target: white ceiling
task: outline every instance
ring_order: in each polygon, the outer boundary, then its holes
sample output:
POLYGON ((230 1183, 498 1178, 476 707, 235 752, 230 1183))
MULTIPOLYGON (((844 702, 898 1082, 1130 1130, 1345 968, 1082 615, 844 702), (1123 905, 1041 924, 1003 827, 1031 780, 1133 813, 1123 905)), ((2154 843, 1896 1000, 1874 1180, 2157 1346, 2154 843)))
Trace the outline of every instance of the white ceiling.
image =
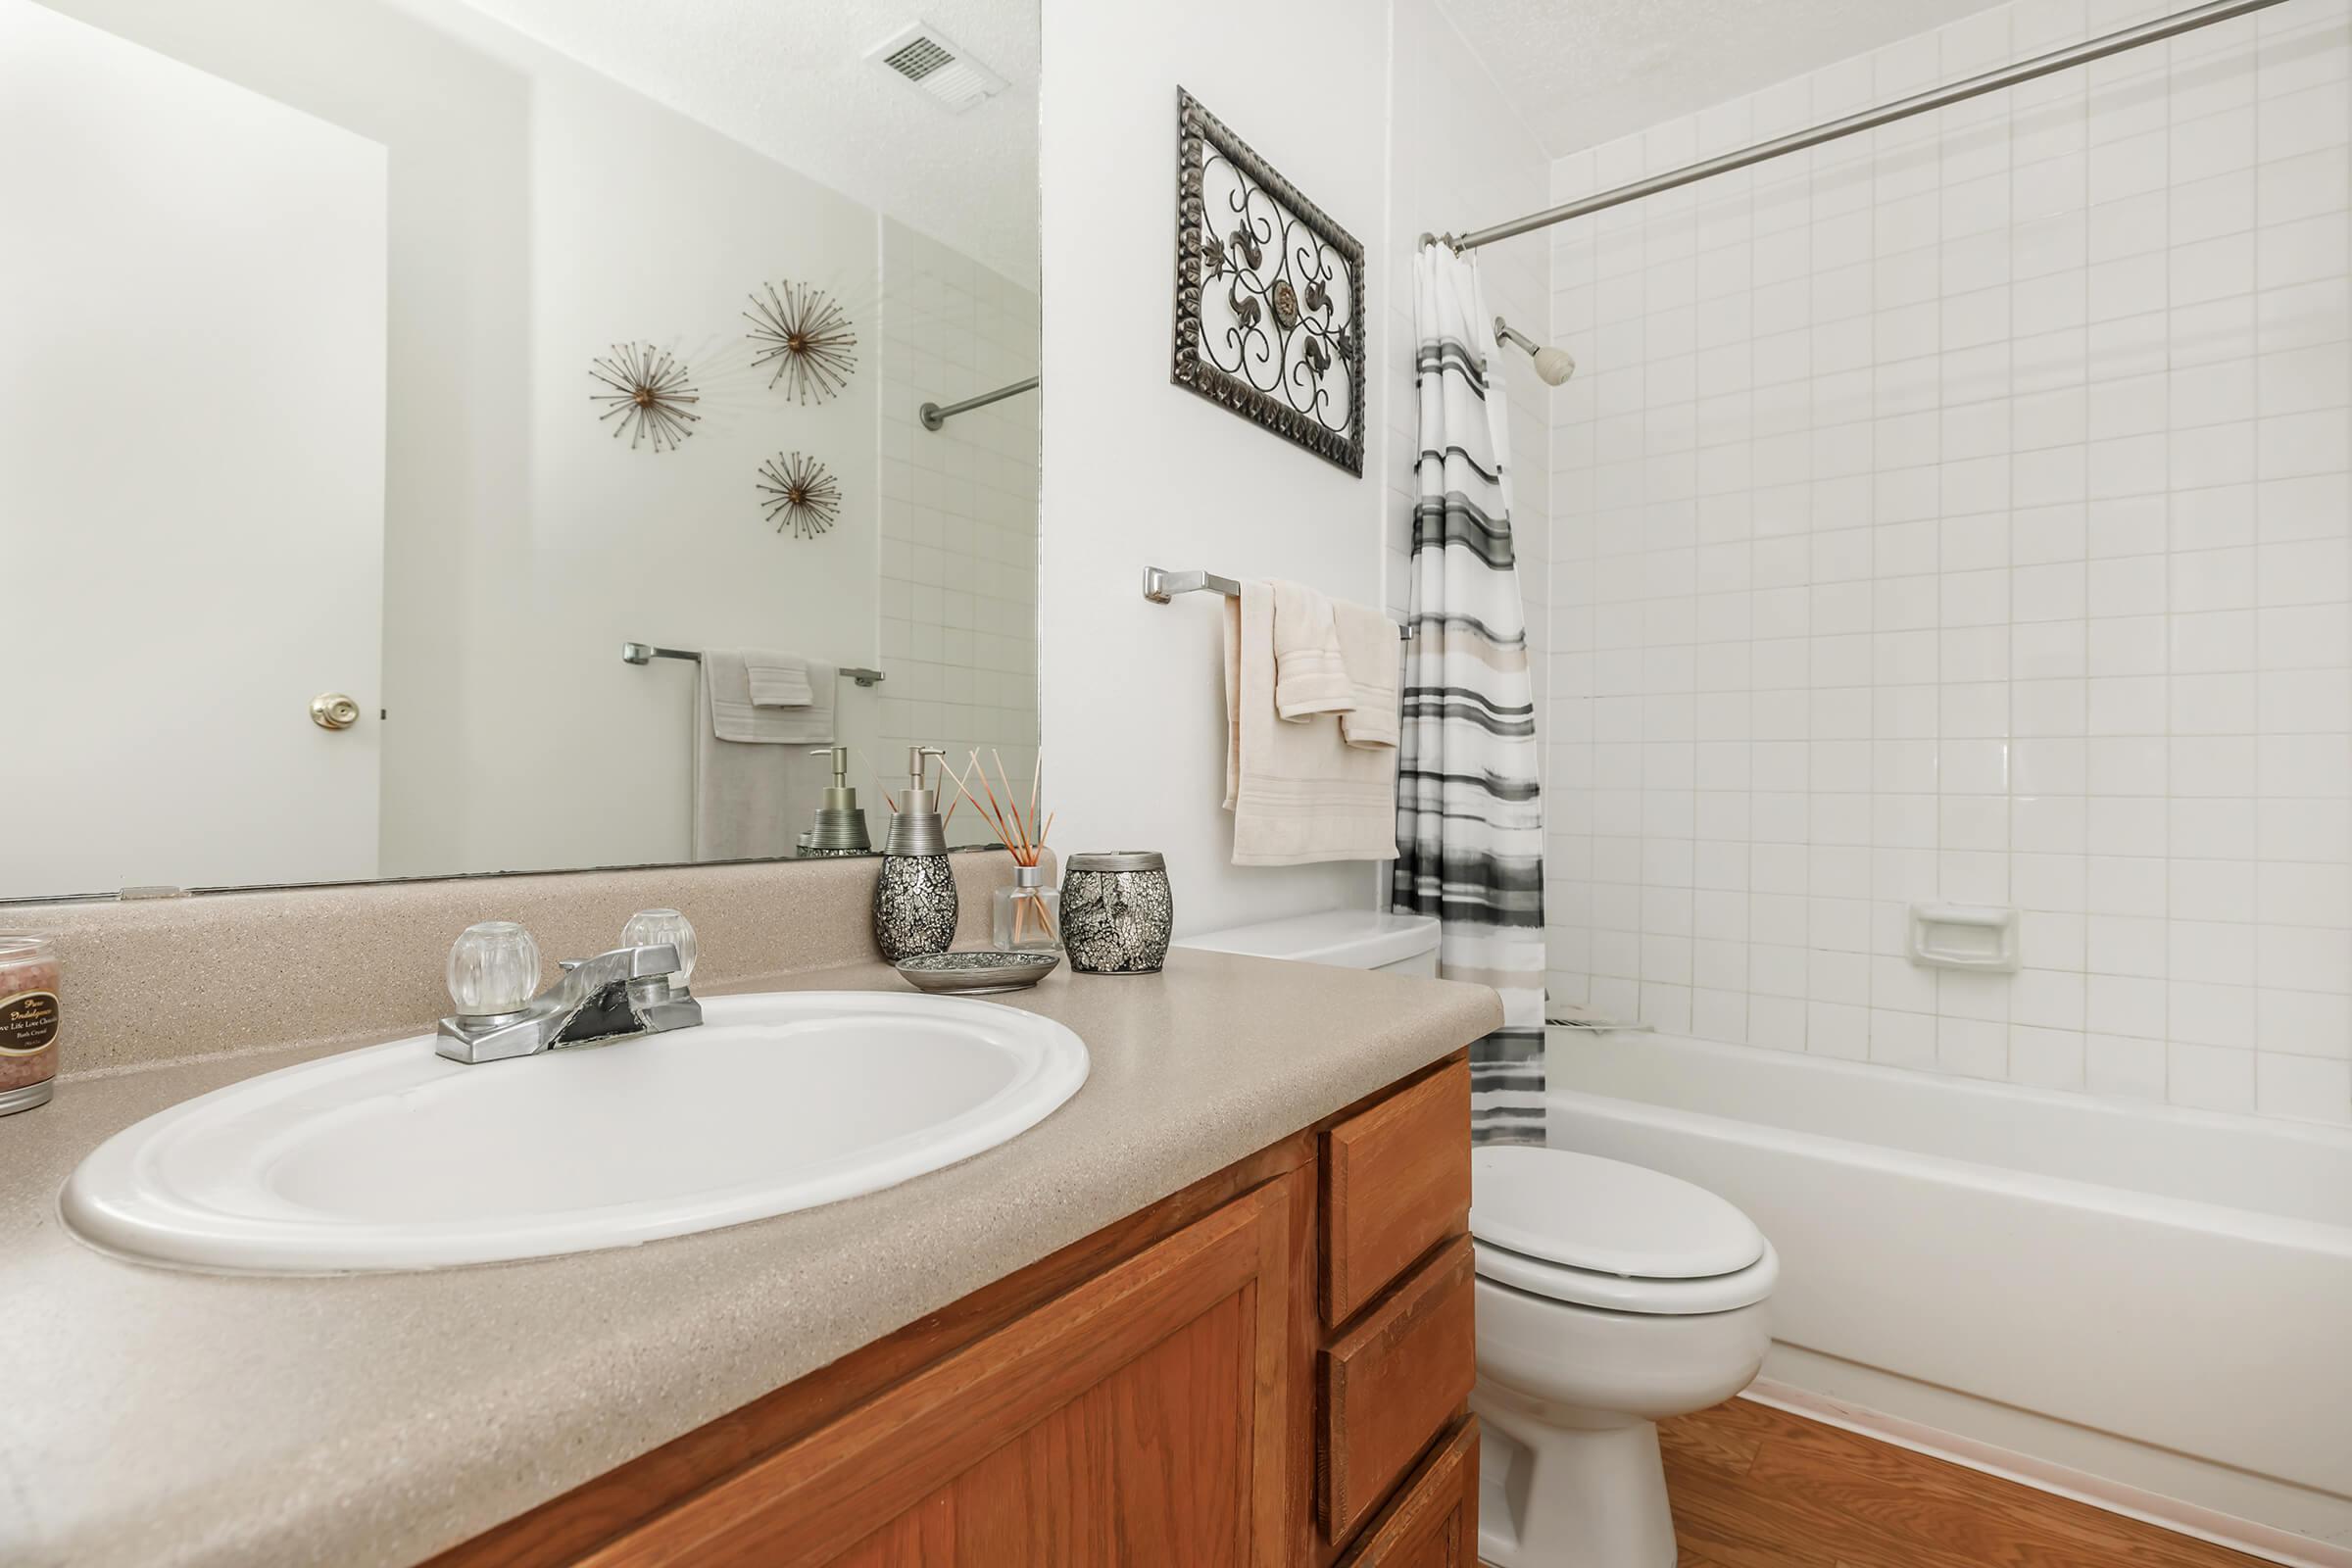
POLYGON ((1563 156, 1698 110, 1989 8, 2002 0, 1442 0, 1444 8, 1549 156, 1563 156))
POLYGON ((1034 289, 1038 278, 1037 127, 1040 40, 1037 0, 462 0, 466 5, 837 190, 871 205, 1034 289), (917 19, 928 22, 1011 84, 968 113, 955 114, 864 55, 871 47, 917 19))

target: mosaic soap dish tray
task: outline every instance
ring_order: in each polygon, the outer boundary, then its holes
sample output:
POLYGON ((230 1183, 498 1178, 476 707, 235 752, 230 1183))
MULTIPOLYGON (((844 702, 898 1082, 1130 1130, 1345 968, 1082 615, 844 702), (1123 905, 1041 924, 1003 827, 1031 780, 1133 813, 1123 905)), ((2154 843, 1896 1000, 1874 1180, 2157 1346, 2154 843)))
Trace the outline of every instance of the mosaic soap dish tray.
POLYGON ((1032 987, 1060 964, 1060 954, 1054 952, 967 951, 913 956, 896 963, 897 971, 913 986, 925 992, 978 995, 1005 992, 1032 987))

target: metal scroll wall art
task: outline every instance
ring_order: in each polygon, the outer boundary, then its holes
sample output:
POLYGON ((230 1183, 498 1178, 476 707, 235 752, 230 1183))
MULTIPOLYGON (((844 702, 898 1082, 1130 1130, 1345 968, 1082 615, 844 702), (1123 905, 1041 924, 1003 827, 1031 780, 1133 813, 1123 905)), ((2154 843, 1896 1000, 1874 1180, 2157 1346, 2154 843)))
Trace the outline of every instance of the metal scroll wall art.
POLYGON ((1363 247, 1182 88, 1178 90, 1179 164, 1175 332, 1172 379, 1360 476, 1364 461, 1363 247))

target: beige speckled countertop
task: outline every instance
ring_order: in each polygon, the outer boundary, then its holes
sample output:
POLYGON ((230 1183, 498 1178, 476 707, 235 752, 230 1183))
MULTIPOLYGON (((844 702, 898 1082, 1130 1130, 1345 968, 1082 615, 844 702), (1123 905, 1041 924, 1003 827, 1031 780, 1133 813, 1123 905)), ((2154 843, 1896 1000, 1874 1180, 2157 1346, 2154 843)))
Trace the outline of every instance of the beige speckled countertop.
MULTIPOLYGON (((17 1568, 410 1564, 522 1511, 1009 1273, 1393 1082, 1500 1024, 1499 1004, 1485 988, 1179 950, 1156 978, 1052 977, 1035 991, 998 1000, 1064 1021, 1086 1040, 1094 1060, 1088 1084, 1048 1121, 1000 1149, 884 1192, 817 1209, 629 1250, 438 1273, 313 1279, 218 1277, 151 1269, 92 1253, 62 1229, 55 1194, 78 1158, 119 1128, 192 1095, 323 1052, 274 1052, 156 1066, 63 1084, 53 1105, 0 1121, 0 1315, 11 1347, 0 1391, 0 1561, 17 1568)), ((886 966, 864 963, 794 976, 793 989, 899 987, 886 966)))

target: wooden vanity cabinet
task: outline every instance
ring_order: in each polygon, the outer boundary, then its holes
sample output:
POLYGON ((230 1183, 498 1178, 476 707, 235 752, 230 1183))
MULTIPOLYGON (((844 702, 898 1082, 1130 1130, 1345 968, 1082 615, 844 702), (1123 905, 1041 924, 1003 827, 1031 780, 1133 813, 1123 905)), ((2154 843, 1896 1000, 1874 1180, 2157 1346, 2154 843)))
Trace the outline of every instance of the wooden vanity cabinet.
POLYGON ((437 1558, 433 1567, 779 1568, 1474 1568, 1477 1430, 1465 1407, 1474 1366, 1469 1284, 1467 1067, 1459 1055, 437 1558))

